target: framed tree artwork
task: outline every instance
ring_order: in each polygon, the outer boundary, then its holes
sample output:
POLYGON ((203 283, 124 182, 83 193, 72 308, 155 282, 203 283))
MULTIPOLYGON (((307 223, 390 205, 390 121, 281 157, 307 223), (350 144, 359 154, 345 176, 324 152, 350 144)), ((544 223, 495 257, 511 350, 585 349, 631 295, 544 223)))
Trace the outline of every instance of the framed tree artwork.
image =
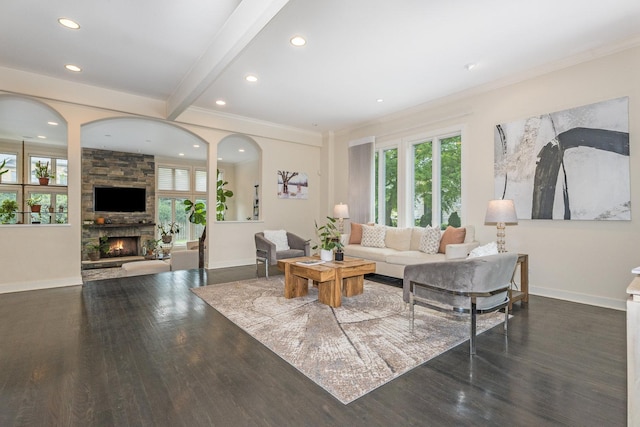
POLYGON ((278 197, 282 199, 308 199, 308 174, 301 172, 295 172, 280 170, 278 170, 278 197))

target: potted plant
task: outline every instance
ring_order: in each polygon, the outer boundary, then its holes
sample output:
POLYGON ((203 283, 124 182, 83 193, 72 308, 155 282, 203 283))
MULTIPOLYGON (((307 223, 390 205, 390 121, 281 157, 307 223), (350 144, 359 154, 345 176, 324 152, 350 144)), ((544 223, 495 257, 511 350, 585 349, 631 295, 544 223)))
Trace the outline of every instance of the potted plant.
POLYGON ((320 256, 323 261, 331 261, 333 258, 333 250, 335 249, 341 252, 343 247, 340 233, 336 225, 336 219, 328 216, 326 225, 318 226, 317 220, 315 223, 316 235, 319 242, 311 249, 320 249, 320 256))
POLYGON ((160 230, 162 242, 167 244, 172 242, 172 235, 179 233, 179 228, 176 222, 172 222, 167 225, 162 223, 158 224, 158 229, 160 230))
POLYGON ((19 209, 16 201, 9 199, 5 199, 0 206, 0 223, 5 224, 13 223, 15 218, 15 212, 19 209))
POLYGON ((49 172, 49 162, 44 163, 37 160, 35 167, 35 174, 39 181, 40 185, 48 185, 50 179, 54 178, 54 175, 49 172))
POLYGON ((27 200, 27 205, 31 208, 31 212, 35 213, 39 213, 41 210, 41 196, 35 196, 28 199, 27 200))
POLYGON ((198 252, 199 250, 199 268, 204 268, 204 244, 206 236, 206 206, 204 203, 195 201, 195 203, 188 199, 183 201, 185 212, 188 216, 189 221, 194 224, 203 226, 203 232, 199 239, 198 252))
MULTIPOLYGON (((224 186, 228 184, 228 182, 218 178, 217 183, 217 191, 216 214, 216 221, 224 221, 226 211, 228 207, 226 203, 227 199, 232 197, 234 193, 230 190, 224 188, 224 186)), ((217 176, 220 177, 220 172, 221 171, 217 170, 217 176)))
POLYGON ((97 261, 101 258, 101 254, 105 256, 108 255, 110 249, 107 235, 99 238, 97 243, 91 243, 91 242, 86 245, 88 258, 92 261, 97 261))

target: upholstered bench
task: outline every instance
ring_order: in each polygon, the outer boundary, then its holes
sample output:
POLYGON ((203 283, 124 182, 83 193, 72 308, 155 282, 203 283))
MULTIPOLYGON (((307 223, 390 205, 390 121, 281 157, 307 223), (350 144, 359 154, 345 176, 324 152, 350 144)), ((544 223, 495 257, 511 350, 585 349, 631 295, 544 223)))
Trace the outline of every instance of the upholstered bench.
POLYGON ((165 272, 170 272, 170 264, 166 262, 159 260, 146 260, 144 261, 139 261, 124 263, 121 267, 123 271, 123 276, 133 276, 151 274, 165 272))

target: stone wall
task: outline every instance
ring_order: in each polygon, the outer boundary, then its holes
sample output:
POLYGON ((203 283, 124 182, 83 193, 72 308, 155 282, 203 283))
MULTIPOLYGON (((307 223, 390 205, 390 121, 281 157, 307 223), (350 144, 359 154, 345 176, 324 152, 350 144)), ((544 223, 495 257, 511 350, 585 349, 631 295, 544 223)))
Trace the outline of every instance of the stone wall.
POLYGON ((82 152, 82 216, 83 224, 87 221, 94 221, 98 216, 104 217, 107 222, 104 227, 97 225, 83 226, 82 243, 84 249, 87 243, 96 243, 99 237, 105 236, 109 237, 127 235, 140 236, 140 244, 155 237, 155 227, 149 225, 153 225, 155 218, 155 163, 154 156, 149 155, 84 148, 82 152), (120 212, 106 213, 102 212, 98 214, 94 213, 93 192, 95 186, 146 187, 146 212, 120 212))

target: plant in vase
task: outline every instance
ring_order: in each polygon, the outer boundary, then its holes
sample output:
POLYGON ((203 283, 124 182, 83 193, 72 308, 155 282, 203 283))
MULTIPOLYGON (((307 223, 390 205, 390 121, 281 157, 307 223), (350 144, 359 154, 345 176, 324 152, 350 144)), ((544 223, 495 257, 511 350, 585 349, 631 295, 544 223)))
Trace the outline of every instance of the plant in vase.
POLYGON ((172 242, 172 236, 180 231, 178 226, 176 222, 172 222, 167 225, 162 223, 158 224, 158 228, 161 234, 162 242, 167 244, 172 242))
POLYGON ((333 251, 334 249, 342 254, 343 245, 341 241, 341 235, 336 225, 336 219, 328 216, 326 225, 318 226, 317 220, 315 223, 316 236, 319 242, 311 249, 320 249, 320 256, 322 260, 327 261, 333 260, 333 251))
MULTIPOLYGON (((217 190, 216 213, 216 221, 224 221, 225 219, 226 210, 228 209, 227 203, 227 199, 232 198, 234 193, 230 190, 223 188, 229 183, 223 179, 217 179, 217 190)), ((218 178, 220 178, 220 172, 221 171, 217 170, 217 174, 218 178)))
POLYGON ((194 224, 203 226, 203 231, 199 239, 198 252, 199 250, 199 268, 204 268, 204 245, 206 237, 206 219, 207 215, 206 206, 203 202, 196 201, 195 203, 188 199, 183 201, 184 208, 190 222, 194 224))
POLYGON ((31 208, 31 212, 35 213, 39 213, 41 209, 41 196, 33 196, 35 197, 30 197, 26 202, 29 207, 31 208))
POLYGON ((9 199, 5 199, 0 206, 0 223, 4 224, 15 223, 16 212, 18 209, 18 205, 16 201, 9 199))
POLYGON ((35 174, 39 181, 40 185, 49 185, 49 180, 55 178, 55 176, 49 172, 49 162, 44 163, 39 161, 37 161, 35 165, 35 174))

